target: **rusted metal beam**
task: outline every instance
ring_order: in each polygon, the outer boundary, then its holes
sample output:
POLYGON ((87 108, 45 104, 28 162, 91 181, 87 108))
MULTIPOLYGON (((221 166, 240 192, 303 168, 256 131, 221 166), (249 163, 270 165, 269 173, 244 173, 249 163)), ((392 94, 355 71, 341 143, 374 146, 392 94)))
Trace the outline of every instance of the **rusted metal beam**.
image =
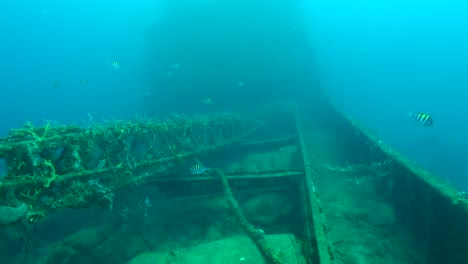
MULTIPOLYGON (((302 171, 291 170, 285 171, 283 170, 281 171, 244 172, 230 172, 225 173, 227 179, 231 180, 235 180, 237 179, 241 180, 250 179, 271 179, 275 178, 296 177, 300 177, 305 173, 302 171)), ((166 177, 161 177, 159 176, 152 179, 148 179, 148 181, 155 182, 181 181, 196 181, 217 180, 210 174, 208 173, 203 175, 189 175, 186 177, 182 177, 174 175, 170 175, 166 177)))
POLYGON ((317 189, 313 181, 313 174, 302 135, 302 131, 297 110, 294 115, 297 131, 297 137, 299 149, 304 167, 303 181, 301 185, 301 189, 303 197, 305 209, 306 222, 305 224, 307 240, 306 247, 307 245, 308 256, 306 256, 309 263, 320 264, 328 264, 334 262, 334 251, 332 245, 328 241, 326 237, 326 221, 319 204, 318 198, 317 189))

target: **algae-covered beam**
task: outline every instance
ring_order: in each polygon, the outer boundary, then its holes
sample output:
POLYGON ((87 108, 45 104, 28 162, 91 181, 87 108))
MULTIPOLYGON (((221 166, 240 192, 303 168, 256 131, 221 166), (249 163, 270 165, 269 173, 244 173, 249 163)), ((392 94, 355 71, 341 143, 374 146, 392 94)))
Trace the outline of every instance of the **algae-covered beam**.
POLYGON ((7 173, 0 183, 0 193, 12 193, 12 197, 4 197, 0 204, 11 206, 19 201, 26 204, 35 220, 46 213, 64 207, 83 207, 102 199, 112 204, 112 195, 115 190, 161 176, 163 172, 175 169, 189 159, 230 145, 252 133, 262 125, 262 121, 244 118, 238 115, 227 114, 190 116, 176 115, 162 122, 152 120, 136 123, 121 121, 114 121, 103 124, 93 124, 87 128, 72 126, 64 126, 48 125, 44 127, 33 127, 29 124, 23 129, 13 130, 8 137, 0 140, 0 158, 7 162, 7 173))
POLYGON ((321 264, 331 264, 335 257, 334 254, 334 250, 332 244, 328 242, 325 232, 326 230, 326 225, 325 218, 322 213, 318 199, 317 189, 313 180, 313 175, 309 159, 304 142, 298 114, 296 110, 294 117, 295 117, 297 132, 297 137, 305 173, 303 179, 301 187, 305 209, 306 220, 306 234, 308 237, 307 247, 312 259, 311 261, 317 261, 321 264))
POLYGON ((257 246, 268 262, 274 264, 286 264, 286 262, 278 255, 274 253, 271 247, 265 239, 265 235, 263 230, 257 229, 249 222, 247 220, 234 197, 232 190, 223 172, 218 169, 214 169, 213 171, 215 175, 221 182, 226 200, 230 209, 236 217, 240 224, 247 234, 257 246))

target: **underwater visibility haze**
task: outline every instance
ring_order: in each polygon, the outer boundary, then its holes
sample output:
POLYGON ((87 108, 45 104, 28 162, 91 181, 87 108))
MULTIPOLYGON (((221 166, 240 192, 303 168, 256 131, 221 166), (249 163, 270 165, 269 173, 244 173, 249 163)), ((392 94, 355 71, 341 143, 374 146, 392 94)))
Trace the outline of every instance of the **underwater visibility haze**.
POLYGON ((5 113, 2 120, 2 136, 8 129, 21 126, 27 121, 34 123, 44 123, 44 120, 54 120, 65 123, 89 121, 88 112, 96 118, 115 116, 127 119, 140 110, 146 90, 144 49, 145 39, 145 30, 160 18, 161 4, 157 1, 73 1, 69 2, 55 1, 26 1, 4 1, 0 3, 2 12, 1 23, 2 44, 0 44, 2 57, 1 69, 2 97, 1 111, 5 113), (116 69, 110 64, 115 61, 123 62, 121 69, 116 69))
POLYGON ((0 258, 8 263, 196 263, 429 263, 468 263, 466 251, 468 210, 462 204, 468 204, 468 126, 465 121, 468 110, 468 5, 461 1, 277 0, 83 0, 79 1, 19 0, 1 2, 0 82, 2 122, 0 126, 0 258))
POLYGON ((382 139, 433 172, 452 181, 463 189, 468 188, 467 156, 465 152, 468 146, 466 136, 468 127, 461 121, 468 111, 466 102, 468 82, 468 21, 465 15, 468 5, 460 1, 380 1, 376 2, 363 0, 345 1, 305 1, 308 29, 311 46, 315 51, 318 75, 323 89, 328 91, 334 103, 350 115, 365 123, 376 131, 382 139), (434 125, 430 127, 420 127, 406 116, 411 112, 421 112, 430 113, 434 118, 434 125))

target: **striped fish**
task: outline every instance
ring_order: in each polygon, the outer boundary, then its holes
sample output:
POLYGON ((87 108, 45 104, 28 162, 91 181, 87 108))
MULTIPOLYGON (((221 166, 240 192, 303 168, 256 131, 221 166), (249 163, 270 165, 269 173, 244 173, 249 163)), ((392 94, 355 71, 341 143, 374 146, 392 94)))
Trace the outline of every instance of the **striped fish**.
POLYGON ((111 67, 115 69, 121 69, 122 67, 121 63, 119 62, 121 61, 111 61, 113 62, 108 62, 108 63, 110 66, 111 67))
POLYGON ((433 119, 431 115, 424 113, 414 113, 416 114, 410 113, 409 115, 415 120, 419 123, 424 126, 432 126, 433 124, 433 119))
POLYGON ((207 170, 207 168, 200 164, 196 164, 191 167, 190 166, 190 170, 193 175, 197 175, 202 174, 207 170))

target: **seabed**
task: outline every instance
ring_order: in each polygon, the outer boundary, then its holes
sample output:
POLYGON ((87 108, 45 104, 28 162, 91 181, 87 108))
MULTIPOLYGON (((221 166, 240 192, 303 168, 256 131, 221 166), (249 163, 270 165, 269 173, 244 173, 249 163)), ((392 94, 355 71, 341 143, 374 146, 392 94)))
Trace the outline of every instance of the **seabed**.
POLYGON ((388 146, 367 128, 342 114, 330 105, 324 104, 316 111, 292 105, 274 107, 248 114, 175 115, 163 120, 114 121, 85 128, 52 124, 39 128, 28 124, 0 141, 0 158, 7 163, 7 170, 0 184, 0 224, 0 257, 4 263, 228 263, 308 263, 317 264, 340 263, 352 264, 373 263, 468 263, 468 252, 465 246, 468 240, 468 212, 466 199, 451 186, 413 163, 388 146), (202 174, 191 174, 189 168, 194 164, 202 164, 208 169, 202 174))

